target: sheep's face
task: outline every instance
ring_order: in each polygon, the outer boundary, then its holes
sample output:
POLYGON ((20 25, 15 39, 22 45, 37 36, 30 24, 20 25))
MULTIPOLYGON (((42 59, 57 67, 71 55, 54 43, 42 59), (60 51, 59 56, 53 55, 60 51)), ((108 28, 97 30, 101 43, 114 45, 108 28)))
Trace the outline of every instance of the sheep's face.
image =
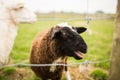
POLYGON ((85 31, 87 29, 83 27, 69 27, 65 26, 65 27, 56 26, 52 31, 53 31, 51 36, 52 40, 53 40, 53 39, 57 41, 57 43, 61 45, 62 46, 60 52, 62 52, 62 54, 65 54, 63 55, 74 57, 76 59, 82 59, 83 57, 83 53, 86 53, 87 51, 87 45, 83 39, 79 34, 85 31))
POLYGON ((17 23, 31 23, 35 22, 37 18, 36 19, 36 15, 25 6, 25 3, 20 2, 22 3, 16 1, 16 4, 15 2, 13 3, 9 3, 7 6, 9 9, 10 14, 13 20, 17 23))

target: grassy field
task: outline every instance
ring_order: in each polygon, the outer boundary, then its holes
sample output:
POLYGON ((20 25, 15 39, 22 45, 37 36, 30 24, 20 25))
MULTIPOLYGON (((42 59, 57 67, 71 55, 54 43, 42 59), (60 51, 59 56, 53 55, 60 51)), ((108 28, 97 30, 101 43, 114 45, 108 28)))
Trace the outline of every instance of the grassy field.
MULTIPOLYGON (((112 46, 113 31, 114 21, 112 20, 92 20, 94 21, 90 21, 90 25, 89 25, 92 32, 92 35, 88 35, 88 33, 86 32, 82 34, 81 34, 85 40, 88 45, 88 60, 95 62, 98 61, 102 61, 110 58, 110 57, 112 46)), ((52 21, 48 20, 46 21, 42 20, 38 20, 36 23, 32 24, 20 24, 19 27, 18 35, 15 41, 14 47, 11 53, 11 57, 12 63, 18 63, 23 62, 27 60, 29 60, 30 52, 30 48, 33 40, 38 33, 41 32, 45 31, 55 25, 64 21, 66 20, 61 21, 55 20, 52 21)), ((69 26, 70 25, 77 26, 83 26, 87 27, 86 22, 87 21, 83 21, 76 20, 72 21, 68 21, 69 26)), ((97 64, 94 66, 99 67, 109 70, 109 62, 105 63, 97 64)), ((84 58, 85 59, 77 61, 73 58, 69 58, 69 62, 82 62, 86 60, 86 54, 84 58)), ((30 70, 29 67, 28 70, 30 70)), ((25 80, 27 80, 26 78, 25 80)), ((30 80, 29 78, 28 80, 30 80)), ((27 62, 28 64, 28 61, 27 62)))
MULTIPOLYGON (((90 28, 92 32, 92 35, 88 35, 88 33, 86 32, 82 34, 83 38, 84 38, 88 45, 88 52, 89 60, 95 61, 100 60, 104 60, 109 58, 110 56, 112 43, 113 27, 113 21, 111 20, 99 20, 95 21, 91 21, 90 24, 90 28)), ((11 53, 12 58, 15 63, 18 62, 28 59, 29 59, 30 47, 32 43, 32 41, 39 32, 42 32, 48 29, 57 24, 63 22, 61 21, 38 21, 34 24, 21 24, 19 28, 18 35, 15 41, 14 47, 12 51, 12 55, 11 53)), ((70 25, 77 26, 85 26, 86 28, 86 22, 84 21, 72 21, 68 22, 70 25)), ((74 60, 73 58, 72 60, 74 60)))

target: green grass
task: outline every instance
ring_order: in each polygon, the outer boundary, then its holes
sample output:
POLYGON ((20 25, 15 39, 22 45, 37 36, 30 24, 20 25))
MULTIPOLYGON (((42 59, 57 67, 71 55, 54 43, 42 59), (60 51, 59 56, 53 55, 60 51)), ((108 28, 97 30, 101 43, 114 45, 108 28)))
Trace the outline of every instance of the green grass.
MULTIPOLYGON (((98 61, 102 61, 110 58, 110 57, 112 46, 113 31, 114 21, 112 20, 92 20, 94 21, 90 21, 90 25, 89 25, 92 32, 92 35, 88 35, 88 33, 86 32, 80 35, 82 35, 82 36, 85 40, 88 45, 88 60, 91 61, 95 62, 98 61)), ((18 63, 22 62, 26 60, 29 60, 30 52, 30 48, 33 40, 38 33, 45 31, 57 24, 62 22, 66 20, 60 21, 53 21, 47 20, 49 21, 44 21, 38 20, 36 23, 32 24, 21 24, 19 25, 18 34, 15 41, 13 49, 11 53, 11 56, 13 63, 18 63)), ((83 26, 87 27, 86 22, 87 21, 82 21, 76 20, 74 21, 68 21, 69 24, 75 26, 83 26)), ((96 67, 100 67, 108 70, 109 68, 109 62, 105 63, 95 64, 96 67)), ((80 60, 75 60, 75 59, 71 57, 69 58, 69 62, 81 62, 85 61, 87 57, 85 54, 84 59, 80 60)), ((69 13, 68 17, 66 16, 68 15, 58 14, 57 18, 58 17, 60 16, 62 18, 68 18, 72 17, 78 18, 79 16, 74 15, 70 16, 70 14, 69 13)), ((34 76, 26 78, 25 80, 33 80, 33 77, 36 80, 38 79, 35 75, 34 76)), ((14 69, 7 69, 6 71, 8 70, 8 74, 9 72, 11 73, 14 69)), ((49 17, 52 16, 47 14, 42 17, 49 17)), ((0 80, 4 79, 4 77, 0 76, 0 80)), ((31 69, 27 68, 25 69, 29 70, 31 69)))
POLYGON ((107 80, 108 75, 102 70, 100 69, 96 69, 90 73, 90 76, 93 77, 94 80, 107 80))
POLYGON ((4 76, 0 75, 0 80, 6 80, 8 79, 4 76))
POLYGON ((15 68, 13 67, 7 67, 0 70, 0 80, 8 80, 9 78, 7 77, 15 72, 15 68))
MULTIPOLYGON (((81 34, 85 40, 88 45, 88 59, 92 61, 105 60, 109 58, 110 56, 112 44, 113 27, 113 20, 97 20, 95 21, 91 21, 90 24, 90 28, 92 31, 92 35, 88 35, 88 33, 86 32, 82 34, 81 34)), ((38 21, 34 24, 22 24, 18 26, 20 26, 19 28, 18 35, 15 41, 14 48, 13 48, 11 56, 14 62, 17 63, 23 61, 27 59, 29 59, 30 52, 30 48, 33 40, 38 33, 41 32, 45 31, 55 25, 63 21, 38 21)), ((71 21, 67 22, 71 25, 78 26, 85 26, 86 28, 85 23, 87 22, 83 21, 79 21, 75 20, 77 21, 71 21)), ((73 62, 76 61, 76 60, 72 58, 68 59, 73 62)), ((80 61, 86 60, 84 59, 80 61)))
MULTIPOLYGON (((83 38, 84 38, 88 45, 88 54, 87 52, 88 56, 88 60, 93 61, 99 61, 109 59, 111 52, 112 44, 113 30, 113 21, 111 20, 98 20, 94 21, 91 21, 90 24, 90 28, 92 32, 92 35, 88 35, 87 33, 83 34, 83 38)), ((78 21, 74 22, 77 23, 77 22, 78 21)))
POLYGON ((14 73, 15 72, 15 68, 11 67, 6 67, 8 68, 4 68, 3 70, 6 75, 9 75, 14 73))

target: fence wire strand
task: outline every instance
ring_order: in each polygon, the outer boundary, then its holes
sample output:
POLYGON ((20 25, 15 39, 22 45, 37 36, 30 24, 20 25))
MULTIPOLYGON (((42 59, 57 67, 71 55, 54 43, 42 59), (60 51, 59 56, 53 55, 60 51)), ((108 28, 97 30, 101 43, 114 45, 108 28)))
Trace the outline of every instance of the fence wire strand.
MULTIPOLYGON (((37 20, 40 21, 56 21, 57 20, 62 21, 66 20, 64 21, 73 21, 77 20, 82 21, 86 21, 87 18, 86 17, 84 18, 56 18, 58 17, 54 18, 50 17, 52 18, 46 18, 38 17, 37 20)), ((99 17, 97 18, 93 17, 89 17, 89 20, 107 20, 113 18, 109 16, 110 17, 99 17)), ((0 20, 12 20, 10 19, 0 18, 0 20)), ((28 18, 17 18, 20 19, 30 19, 28 18)), ((86 13, 86 15, 87 15, 87 14, 86 13)))
MULTIPOLYGON (((65 64, 55 63, 57 64, 30 64, 24 63, 24 61, 19 63, 13 64, 9 64, 2 66, 0 66, 0 69, 7 67, 23 66, 25 66, 27 67, 28 65, 28 67, 33 66, 37 67, 38 66, 42 66, 40 67, 45 66, 73 66, 83 64, 87 67, 89 63, 90 64, 97 64, 107 62, 111 61, 109 60, 111 59, 107 59, 102 61, 89 61, 88 58, 89 57, 87 52, 86 56, 86 60, 83 62, 77 62, 65 64)), ((37 20, 42 21, 54 21, 58 20, 63 21, 71 21, 80 20, 78 21, 82 20, 86 21, 86 23, 88 31, 88 36, 86 37, 90 38, 89 37, 91 33, 90 34, 91 29, 90 31, 90 25, 89 24, 91 20, 104 20, 111 19, 111 17, 101 17, 97 18, 91 17, 88 16, 89 10, 89 1, 87 0, 87 5, 86 18, 37 18, 37 20)), ((0 17, 0 20, 10 20, 8 19, 1 19, 0 17)), ((28 19, 27 17, 26 19, 28 19)))
MULTIPOLYGON (((66 64, 57 63, 53 64, 33 64, 21 63, 11 64, 5 65, 0 67, 0 69, 7 67, 14 67, 21 66, 28 67, 32 66, 36 67, 41 66, 41 67, 48 66, 74 66, 82 64, 83 65, 88 66, 88 64, 96 64, 108 62, 111 60, 109 59, 105 59, 107 60, 99 61, 90 61, 86 60, 83 62, 73 62, 66 64)), ((24 61, 23 60, 23 62, 24 62, 24 61)))
MULTIPOLYGON (((73 66, 83 64, 84 64, 87 68, 88 64, 97 64, 101 63, 108 62, 111 60, 109 59, 101 61, 95 61, 93 62, 88 60, 88 56, 89 57, 87 52, 86 56, 86 60, 84 62, 80 62, 65 64, 28 64, 24 63, 29 61, 26 61, 25 62, 23 61, 19 63, 13 64, 9 64, 2 66, 0 66, 0 69, 7 67, 21 66, 73 66)), ((82 20, 86 21, 87 29, 88 29, 88 33, 87 37, 89 37, 86 39, 89 39, 91 29, 90 31, 90 25, 89 24, 91 20, 100 20, 98 19, 102 20, 100 19, 108 20, 106 19, 111 19, 111 17, 97 18, 91 18, 87 15, 89 14, 87 12, 86 18, 65 18, 67 19, 63 18, 38 18, 37 20, 43 21, 47 21, 52 20, 50 21, 54 20, 52 21, 56 20, 65 21, 63 20, 69 21, 82 20)), ((9 20, 7 19, 0 19, 1 20, 9 20)))

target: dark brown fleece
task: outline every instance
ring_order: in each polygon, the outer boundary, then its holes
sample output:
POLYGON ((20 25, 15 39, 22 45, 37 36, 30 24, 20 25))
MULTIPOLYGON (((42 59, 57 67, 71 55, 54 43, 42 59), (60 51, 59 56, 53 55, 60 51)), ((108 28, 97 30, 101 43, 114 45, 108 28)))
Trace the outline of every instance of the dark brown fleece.
MULTIPOLYGON (((62 63, 67 63, 65 62, 64 62, 66 58, 65 59, 64 55, 62 55, 60 51, 61 49, 62 44, 61 46, 61 44, 57 44, 57 41, 53 40, 51 40, 51 30, 47 31, 46 33, 40 34, 39 34, 35 40, 33 42, 31 50, 30 63, 33 64, 52 64, 54 60, 55 60, 61 57, 61 55, 63 60, 62 63)), ((53 80, 60 80, 62 75, 63 69, 65 67, 61 66, 57 66, 55 71, 54 72, 50 72, 50 66, 39 67, 35 67, 31 66, 31 68, 33 71, 38 77, 42 78, 42 80, 52 79, 53 80)))
MULTIPOLYGON (((61 58, 61 62, 58 63, 68 64, 66 62, 66 56, 73 57, 78 60, 82 59, 83 57, 82 58, 82 53, 86 53, 87 51, 87 45, 84 40, 79 34, 85 31, 87 29, 83 27, 73 27, 72 29, 68 27, 65 26, 65 27, 56 26, 52 28, 44 33, 40 34, 35 38, 37 39, 34 39, 33 44, 31 50, 30 63, 33 64, 51 64, 55 63, 55 61, 61 58)), ((31 68, 35 74, 44 80, 52 79, 53 80, 60 80, 61 78, 64 67, 65 66, 56 66, 55 70, 51 71, 51 66, 36 66, 38 67, 31 66, 31 68)), ((67 70, 67 65, 65 68, 66 72, 67 70)))

